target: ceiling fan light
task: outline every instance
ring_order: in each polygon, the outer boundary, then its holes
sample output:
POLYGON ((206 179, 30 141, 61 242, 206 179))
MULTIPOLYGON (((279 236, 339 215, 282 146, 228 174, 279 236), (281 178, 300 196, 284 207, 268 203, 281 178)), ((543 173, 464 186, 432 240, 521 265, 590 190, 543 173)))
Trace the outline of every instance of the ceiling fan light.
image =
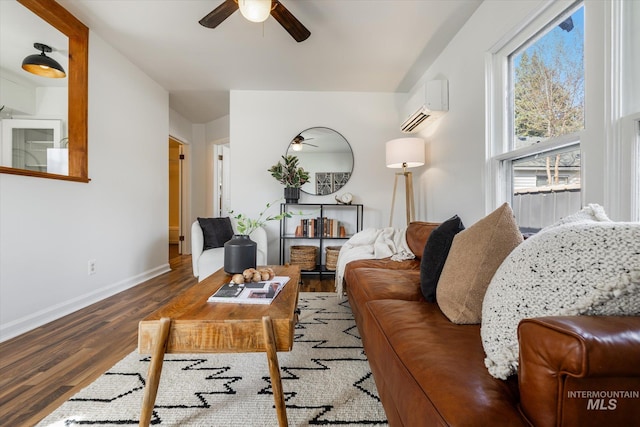
POLYGON ((56 61, 44 53, 53 51, 50 47, 36 42, 33 46, 37 49, 41 50, 41 54, 33 54, 26 57, 22 63, 22 67, 24 70, 37 75, 50 78, 63 78, 67 76, 62 66, 56 61))
POLYGON ((302 149, 303 148, 301 143, 300 142, 296 142, 294 141, 291 145, 293 151, 301 151, 302 149))
POLYGON ((245 18, 250 21, 255 22, 263 22, 270 16, 271 8, 272 10, 271 0, 238 0, 238 4, 240 11, 245 18))

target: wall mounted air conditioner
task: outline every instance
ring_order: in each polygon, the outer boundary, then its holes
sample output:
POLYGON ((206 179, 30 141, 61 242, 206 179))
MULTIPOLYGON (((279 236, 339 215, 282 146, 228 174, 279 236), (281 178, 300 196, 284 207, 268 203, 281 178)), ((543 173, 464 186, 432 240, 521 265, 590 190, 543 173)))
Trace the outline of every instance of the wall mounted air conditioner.
POLYGON ((448 109, 448 80, 432 80, 421 86, 418 89, 409 99, 404 110, 406 118, 401 125, 401 131, 405 133, 411 133, 416 132, 421 128, 436 120, 444 114, 448 109))

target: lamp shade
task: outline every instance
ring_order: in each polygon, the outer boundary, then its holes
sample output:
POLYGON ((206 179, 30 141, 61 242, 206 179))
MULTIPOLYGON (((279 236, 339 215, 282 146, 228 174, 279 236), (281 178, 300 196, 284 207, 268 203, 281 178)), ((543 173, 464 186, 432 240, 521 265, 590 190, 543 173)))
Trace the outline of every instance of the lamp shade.
POLYGON ((39 43, 35 43, 34 46, 36 49, 41 50, 41 54, 33 54, 26 57, 22 63, 22 68, 30 73, 50 78, 64 78, 66 74, 62 66, 56 61, 45 54, 45 52, 51 52, 52 50, 49 46, 39 43))
POLYGON ((245 18, 250 21, 255 22, 262 22, 266 20, 270 15, 271 9, 271 0, 238 0, 238 4, 240 11, 245 18))
POLYGON ((409 168, 421 166, 425 164, 425 147, 424 140, 420 138, 400 138, 386 142, 386 166, 390 168, 409 168))

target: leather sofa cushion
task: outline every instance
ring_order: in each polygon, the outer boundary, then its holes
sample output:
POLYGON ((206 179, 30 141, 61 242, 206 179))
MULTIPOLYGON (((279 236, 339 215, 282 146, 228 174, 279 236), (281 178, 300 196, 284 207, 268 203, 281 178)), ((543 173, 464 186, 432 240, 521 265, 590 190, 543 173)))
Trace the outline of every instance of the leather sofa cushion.
POLYGON ((479 325, 457 325, 450 322, 443 314, 435 303, 394 300, 377 300, 366 303, 373 320, 369 329, 364 332, 367 336, 367 352, 375 355, 377 362, 371 369, 384 369, 384 373, 378 371, 376 379, 378 385, 378 377, 394 380, 382 383, 385 396, 393 396, 394 404, 402 418, 402 424, 407 426, 422 425, 471 425, 512 426, 527 425, 517 409, 518 400, 517 381, 514 377, 507 381, 498 380, 490 375, 483 364, 484 353, 480 337, 479 325))
POLYGON ((417 301, 424 300, 419 288, 420 284, 420 270, 387 270, 376 268, 359 268, 354 270, 350 270, 347 280, 349 284, 349 288, 360 304, 367 301, 381 299, 395 299, 417 301))
MULTIPOLYGON (((379 299, 394 299, 418 301, 424 301, 420 288, 420 273, 418 269, 408 270, 388 270, 377 268, 357 268, 348 270, 345 279, 348 284, 347 293, 354 316, 358 325, 364 327, 370 323, 370 314, 366 308, 366 302, 379 299)), ((364 342, 366 337, 362 336, 364 342)))
POLYGON ((420 266, 420 261, 413 259, 398 261, 391 260, 388 256, 387 258, 377 259, 364 259, 352 261, 347 264, 345 268, 345 280, 347 276, 349 270, 363 268, 375 268, 387 270, 399 270, 403 271, 410 270, 419 270, 420 266))
POLYGON ((422 256, 425 245, 432 231, 440 225, 440 223, 415 221, 408 225, 406 233, 406 238, 407 244, 412 252, 416 257, 416 259, 420 260, 422 256))

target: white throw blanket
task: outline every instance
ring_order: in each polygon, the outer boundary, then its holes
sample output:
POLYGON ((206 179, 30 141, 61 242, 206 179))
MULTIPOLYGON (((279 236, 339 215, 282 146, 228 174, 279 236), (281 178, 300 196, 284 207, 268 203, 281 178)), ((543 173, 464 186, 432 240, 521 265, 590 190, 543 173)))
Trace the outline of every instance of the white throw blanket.
POLYGON ((336 265, 335 282, 335 288, 339 298, 343 299, 343 278, 346 265, 350 262, 361 259, 378 259, 390 257, 394 260, 399 261, 411 259, 415 258, 406 241, 406 232, 407 228, 397 229, 386 227, 388 228, 377 229, 371 228, 362 230, 350 238, 342 247, 339 253, 336 265))

